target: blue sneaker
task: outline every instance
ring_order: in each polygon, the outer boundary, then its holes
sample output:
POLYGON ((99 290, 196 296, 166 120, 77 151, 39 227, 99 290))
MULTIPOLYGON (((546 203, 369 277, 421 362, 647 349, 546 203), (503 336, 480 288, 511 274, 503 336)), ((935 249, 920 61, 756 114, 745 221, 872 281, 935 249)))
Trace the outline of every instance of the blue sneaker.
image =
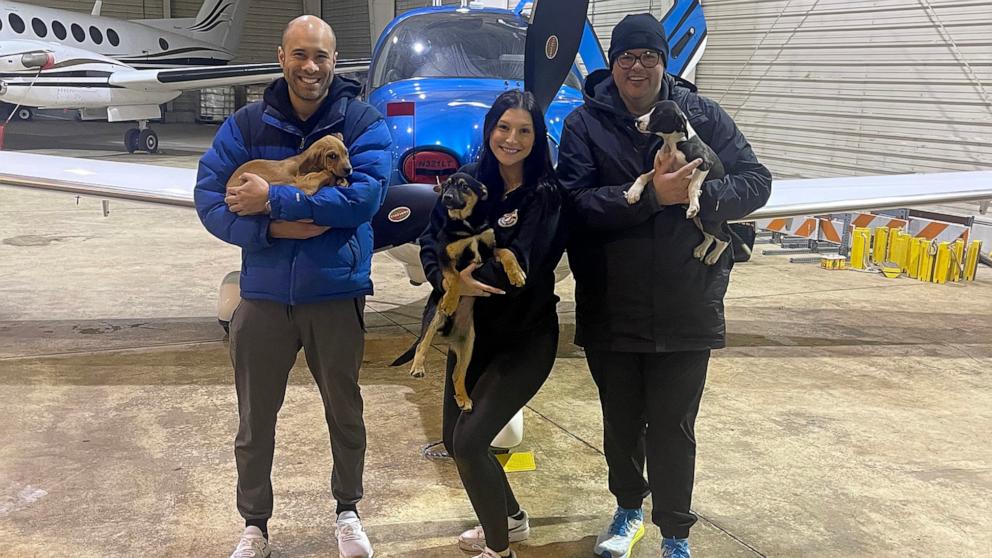
POLYGON ((609 526, 599 535, 593 552, 602 558, 629 558, 634 546, 644 535, 643 514, 642 509, 627 509, 618 507, 609 526))
POLYGON ((663 538, 662 543, 662 558, 691 558, 691 555, 687 538, 676 538, 663 538))

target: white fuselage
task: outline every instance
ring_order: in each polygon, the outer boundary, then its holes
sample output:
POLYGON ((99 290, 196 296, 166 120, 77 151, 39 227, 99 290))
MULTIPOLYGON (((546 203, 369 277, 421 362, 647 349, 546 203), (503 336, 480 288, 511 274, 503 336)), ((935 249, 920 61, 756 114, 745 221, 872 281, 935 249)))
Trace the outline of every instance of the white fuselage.
POLYGON ((80 49, 39 41, 0 41, 0 80, 3 84, 0 101, 42 108, 69 108, 78 109, 133 105, 157 105, 178 97, 179 91, 149 92, 118 87, 110 84, 110 75, 116 71, 132 69, 128 66, 111 58, 80 49), (41 71, 37 69, 16 69, 20 52, 50 51, 54 60, 53 66, 41 71), (6 48, 15 45, 16 49, 6 48))
POLYGON ((233 49, 240 31, 236 22, 234 32, 230 30, 232 20, 243 20, 246 2, 239 0, 206 0, 196 19, 166 19, 130 21, 0 0, 0 102, 44 108, 102 109, 107 107, 139 105, 153 107, 178 97, 181 91, 144 91, 113 84, 110 75, 127 70, 224 65, 234 57, 233 49), (25 67, 22 60, 25 53, 50 57, 50 62, 41 67, 25 67))
MULTIPOLYGON (((136 21, 130 21, 66 10, 48 8, 0 0, 0 45, 9 40, 36 40, 69 47, 82 49, 116 59, 135 68, 162 68, 182 66, 199 66, 225 64, 234 58, 235 54, 219 45, 190 37, 136 21), (19 18, 22 25, 15 26, 19 18)), ((177 29, 192 27, 191 20, 175 20, 177 29)), ((147 20, 161 26, 163 20, 147 20)))

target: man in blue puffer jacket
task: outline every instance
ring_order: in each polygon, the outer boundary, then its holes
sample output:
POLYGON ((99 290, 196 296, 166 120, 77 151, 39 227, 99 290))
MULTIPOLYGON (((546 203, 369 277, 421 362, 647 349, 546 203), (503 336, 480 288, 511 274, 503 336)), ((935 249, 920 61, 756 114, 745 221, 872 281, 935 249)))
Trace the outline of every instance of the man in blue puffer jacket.
POLYGON ((340 557, 372 557, 372 549, 357 514, 357 504, 363 495, 362 481, 366 443, 362 398, 358 381, 364 346, 364 296, 371 294, 372 219, 384 201, 390 166, 391 139, 381 114, 357 98, 359 83, 334 75, 336 40, 330 26, 317 17, 301 16, 287 26, 278 55, 284 76, 267 87, 263 101, 244 107, 222 124, 209 151, 201 158, 194 198, 202 224, 216 237, 242 247, 241 302, 231 319, 229 339, 241 422, 234 446, 238 472, 237 506, 247 525, 233 557, 264 558, 270 554, 267 525, 273 506, 271 476, 276 418, 286 391, 288 375, 301 347, 321 394, 330 433, 333 464, 330 487, 337 502, 337 534, 340 557), (331 132, 343 134, 353 169, 349 188, 325 187, 310 197, 291 185, 268 184, 257 176, 245 173, 240 186, 226 192, 225 185, 238 166, 252 159, 280 160, 299 153, 331 132))

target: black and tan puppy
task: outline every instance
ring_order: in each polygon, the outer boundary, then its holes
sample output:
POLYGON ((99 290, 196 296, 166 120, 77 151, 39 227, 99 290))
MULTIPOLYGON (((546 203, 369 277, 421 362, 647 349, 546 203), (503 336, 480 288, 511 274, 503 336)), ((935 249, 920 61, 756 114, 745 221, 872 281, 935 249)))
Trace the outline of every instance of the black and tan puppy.
POLYGON ((325 185, 348 186, 352 168, 348 152, 340 134, 330 134, 313 143, 308 149, 297 155, 280 161, 259 159, 246 162, 233 173, 227 184, 227 188, 241 185, 240 175, 245 172, 256 174, 270 184, 294 185, 308 195, 312 195, 325 185))
MULTIPOLYGON (((475 334, 473 315, 474 297, 462 297, 459 292, 461 283, 459 273, 473 263, 481 264, 493 256, 499 261, 512 284, 521 288, 527 279, 512 250, 495 247, 495 235, 487 218, 473 215, 480 203, 488 198, 486 186, 466 173, 456 173, 441 185, 441 202, 446 210, 446 219, 437 237, 438 260, 442 275, 443 294, 429 323, 427 317, 433 306, 429 304, 425 311, 425 326, 416 347, 410 375, 421 377, 425 375, 424 362, 435 333, 439 333, 449 341, 449 351, 455 355, 456 361, 452 374, 456 402, 463 411, 470 412, 473 407, 465 386, 465 375, 472 356, 475 334)), ((400 357, 394 364, 402 364, 404 357, 400 357)))
MULTIPOLYGON (((693 252, 694 257, 709 265, 715 264, 729 244, 731 238, 723 229, 723 223, 715 223, 701 218, 699 201, 703 182, 708 179, 717 179, 725 176, 725 171, 719 158, 708 145, 702 141, 692 128, 684 114, 676 103, 669 100, 657 102, 650 112, 636 119, 636 127, 641 133, 657 135, 663 138, 664 143, 655 156, 655 163, 666 152, 681 152, 684 156, 685 161, 703 160, 691 176, 688 192, 689 205, 686 214, 686 219, 692 219, 703 235, 704 240, 693 252)), ((633 204, 639 200, 645 187, 651 185, 654 174, 653 170, 640 176, 625 194, 628 203, 633 204)))

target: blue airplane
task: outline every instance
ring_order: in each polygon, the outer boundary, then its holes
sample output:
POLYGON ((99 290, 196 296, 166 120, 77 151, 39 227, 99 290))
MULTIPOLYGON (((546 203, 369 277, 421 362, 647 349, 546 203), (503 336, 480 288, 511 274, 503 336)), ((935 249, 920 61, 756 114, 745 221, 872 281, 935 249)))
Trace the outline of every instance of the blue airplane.
MULTIPOLYGON (((391 185, 384 206, 373 222, 376 250, 401 246, 423 232, 437 196, 432 187, 480 155, 484 116, 497 96, 510 88, 532 90, 544 106, 552 157, 555 162, 565 116, 583 103, 581 88, 586 73, 606 66, 606 58, 586 15, 586 0, 542 0, 529 19, 523 12, 532 2, 522 1, 513 10, 453 5, 416 9, 398 16, 385 29, 375 45, 365 87, 368 101, 385 116, 393 138, 391 185)), ((705 47, 706 28, 702 10, 697 0, 678 0, 662 21, 673 49, 668 72, 680 76, 694 66, 705 47)), ((415 245, 404 251, 391 250, 389 254, 404 262, 412 279, 419 271, 415 245)))

